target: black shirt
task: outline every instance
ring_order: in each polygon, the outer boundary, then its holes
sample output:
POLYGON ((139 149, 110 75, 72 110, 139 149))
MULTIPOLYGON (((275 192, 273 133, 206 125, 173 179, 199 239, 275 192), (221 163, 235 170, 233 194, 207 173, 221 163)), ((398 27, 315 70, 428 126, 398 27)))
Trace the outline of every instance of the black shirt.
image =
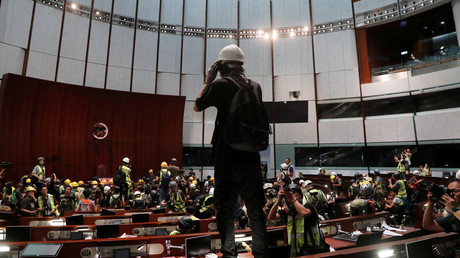
MULTIPOLYGON (((215 128, 211 142, 213 145, 213 152, 212 157, 214 161, 219 160, 220 156, 227 160, 230 159, 240 162, 245 162, 258 161, 260 158, 259 153, 255 152, 245 152, 236 150, 226 145, 223 139, 223 132, 226 122, 229 108, 234 96, 239 89, 237 85, 225 79, 217 79, 207 86, 201 97, 196 99, 196 105, 200 111, 212 106, 216 107, 218 111, 215 123, 215 128)), ((252 84, 256 87, 259 94, 259 98, 262 99, 262 92, 259 84, 253 82, 252 84)), ((240 77, 231 77, 240 84, 246 84, 244 78, 240 77)))

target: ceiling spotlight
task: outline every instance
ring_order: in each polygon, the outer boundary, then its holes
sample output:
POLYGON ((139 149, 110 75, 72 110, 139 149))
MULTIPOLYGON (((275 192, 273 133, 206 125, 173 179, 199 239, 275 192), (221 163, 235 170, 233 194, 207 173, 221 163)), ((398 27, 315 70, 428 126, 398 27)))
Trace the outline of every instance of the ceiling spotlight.
POLYGON ((77 8, 77 4, 73 3, 72 2, 71 7, 72 9, 76 9, 77 8))
POLYGON ((305 26, 303 29, 304 31, 308 31, 309 30, 308 26, 305 26))
POLYGON ((100 15, 100 12, 98 11, 95 12, 96 15, 100 15))
MULTIPOLYGON (((272 37, 274 39, 276 39, 278 36, 279 35, 275 32, 273 32, 272 37)), ((268 35, 267 33, 266 35, 268 35)))
POLYGON ((293 33, 292 31, 290 34, 290 37, 294 37, 295 35, 294 31, 293 33))
POLYGON ((444 25, 445 23, 445 21, 441 21, 441 23, 439 24, 444 25))
MULTIPOLYGON (((264 37, 265 39, 269 39, 270 35, 269 37, 269 34, 265 34, 264 37)), ((274 33, 273 35, 275 35, 274 33)))

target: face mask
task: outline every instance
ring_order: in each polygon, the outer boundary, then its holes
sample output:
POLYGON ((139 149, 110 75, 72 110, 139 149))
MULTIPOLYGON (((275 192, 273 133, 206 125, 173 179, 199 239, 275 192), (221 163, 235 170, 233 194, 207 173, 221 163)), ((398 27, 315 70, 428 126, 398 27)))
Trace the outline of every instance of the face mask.
POLYGON ((93 185, 92 188, 95 189, 98 187, 95 185, 93 185))

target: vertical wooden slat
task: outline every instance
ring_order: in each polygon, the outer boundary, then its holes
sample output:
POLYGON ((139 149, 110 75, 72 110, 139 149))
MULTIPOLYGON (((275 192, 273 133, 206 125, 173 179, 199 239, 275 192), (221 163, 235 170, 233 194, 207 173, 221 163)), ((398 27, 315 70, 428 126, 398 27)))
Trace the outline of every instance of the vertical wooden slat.
POLYGON ((25 53, 24 57, 22 73, 23 76, 26 76, 27 72, 28 61, 29 57, 31 42, 35 15, 37 0, 34 0, 32 11, 29 34, 28 39, 27 48, 25 49, 25 53))
POLYGON ((91 34, 93 17, 94 9, 94 0, 92 0, 91 5, 90 16, 88 33, 86 50, 85 59, 84 69, 83 86, 86 86, 87 68, 88 64, 89 52, 90 42, 90 38, 91 34))

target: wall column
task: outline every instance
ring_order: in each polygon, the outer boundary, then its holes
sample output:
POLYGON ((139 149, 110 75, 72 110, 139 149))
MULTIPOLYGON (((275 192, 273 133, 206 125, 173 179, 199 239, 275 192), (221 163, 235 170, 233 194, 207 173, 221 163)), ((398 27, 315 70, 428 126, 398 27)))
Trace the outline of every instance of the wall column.
POLYGON ((460 46, 460 0, 452 0, 452 4, 453 16, 457 33, 458 46, 459 44, 460 46))

